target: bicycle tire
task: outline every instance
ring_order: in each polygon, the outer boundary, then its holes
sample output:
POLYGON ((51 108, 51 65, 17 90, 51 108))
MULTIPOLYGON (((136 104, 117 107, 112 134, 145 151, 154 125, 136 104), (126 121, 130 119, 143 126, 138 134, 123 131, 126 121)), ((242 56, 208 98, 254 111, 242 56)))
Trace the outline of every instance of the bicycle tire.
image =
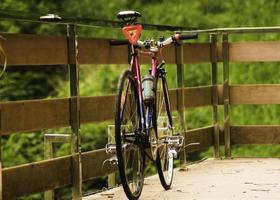
MULTIPOLYGON (((157 78, 156 85, 156 102, 155 107, 156 111, 153 117, 154 125, 156 128, 158 139, 160 141, 164 141, 165 136, 171 136, 172 134, 173 126, 170 101, 168 94, 168 89, 166 80, 164 76, 162 76, 157 78), (161 136, 158 125, 161 117, 165 118, 166 122, 164 127, 165 135, 161 136)), ((173 163, 173 155, 170 155, 170 146, 166 142, 162 142, 158 149, 157 154, 156 163, 157 169, 161 184, 165 190, 170 189, 172 183, 174 170, 173 163)))
POLYGON ((136 87, 136 83, 131 72, 126 70, 121 76, 118 83, 118 88, 116 98, 116 105, 115 128, 116 152, 118 160, 118 167, 122 185, 127 197, 131 200, 138 199, 141 194, 144 183, 144 166, 145 160, 143 144, 141 140, 141 133, 139 133, 139 128, 140 122, 138 96, 136 87))

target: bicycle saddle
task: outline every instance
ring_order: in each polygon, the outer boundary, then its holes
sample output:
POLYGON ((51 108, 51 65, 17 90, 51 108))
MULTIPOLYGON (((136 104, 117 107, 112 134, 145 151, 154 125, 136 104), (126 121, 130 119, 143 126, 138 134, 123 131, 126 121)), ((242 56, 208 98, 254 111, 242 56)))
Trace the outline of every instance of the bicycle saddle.
POLYGON ((117 18, 120 19, 121 19, 126 22, 132 22, 136 21, 137 17, 141 17, 141 13, 140 13, 136 11, 121 11, 117 14, 117 18))

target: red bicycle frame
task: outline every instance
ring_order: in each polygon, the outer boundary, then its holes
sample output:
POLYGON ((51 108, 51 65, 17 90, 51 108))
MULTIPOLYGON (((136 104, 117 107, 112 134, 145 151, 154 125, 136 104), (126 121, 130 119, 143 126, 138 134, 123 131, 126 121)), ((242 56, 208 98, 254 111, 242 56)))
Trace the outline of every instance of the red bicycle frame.
POLYGON ((150 115, 152 111, 151 107, 148 107, 146 111, 146 118, 145 116, 143 98, 142 90, 143 92, 142 84, 140 67, 139 58, 139 54, 151 56, 152 61, 151 66, 151 74, 154 78, 155 79, 156 77, 158 62, 157 56, 158 52, 146 52, 135 50, 134 46, 132 46, 132 55, 130 64, 129 68, 132 73, 134 76, 136 83, 137 81, 137 86, 139 101, 139 108, 141 120, 141 127, 142 131, 147 130, 151 121, 151 115, 150 115))

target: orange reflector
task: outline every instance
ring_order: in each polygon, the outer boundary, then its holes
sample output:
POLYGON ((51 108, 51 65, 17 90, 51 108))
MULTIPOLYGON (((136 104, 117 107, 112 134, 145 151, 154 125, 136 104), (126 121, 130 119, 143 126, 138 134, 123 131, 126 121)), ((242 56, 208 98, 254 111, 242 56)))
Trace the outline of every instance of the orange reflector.
POLYGON ((122 30, 125 36, 129 41, 131 44, 135 45, 140 37, 141 36, 142 26, 143 25, 138 24, 136 25, 131 25, 123 27, 122 30))

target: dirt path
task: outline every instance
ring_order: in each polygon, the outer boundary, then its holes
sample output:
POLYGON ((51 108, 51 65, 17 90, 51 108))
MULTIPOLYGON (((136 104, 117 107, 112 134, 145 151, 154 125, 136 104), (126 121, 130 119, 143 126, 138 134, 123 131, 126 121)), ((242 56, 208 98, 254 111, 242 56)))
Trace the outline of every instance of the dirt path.
MULTIPOLYGON (((200 163, 189 166, 186 171, 180 171, 176 170, 171 190, 166 191, 161 187, 158 176, 149 177, 145 180, 145 184, 140 199, 145 200, 215 200, 232 200, 230 199, 243 200, 257 199, 264 200, 280 200, 280 159, 274 159, 267 158, 263 159, 244 159, 222 160, 217 160, 209 159, 200 163)), ((107 200, 109 199, 120 200, 127 199, 121 187, 119 187, 105 192, 83 198, 83 200, 107 200)))

